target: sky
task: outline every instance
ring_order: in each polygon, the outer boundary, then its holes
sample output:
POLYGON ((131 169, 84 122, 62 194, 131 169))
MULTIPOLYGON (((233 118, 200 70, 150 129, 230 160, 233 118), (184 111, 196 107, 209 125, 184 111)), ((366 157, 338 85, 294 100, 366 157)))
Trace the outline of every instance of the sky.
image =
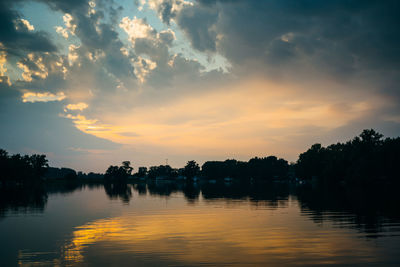
POLYGON ((388 137, 400 136, 400 33, 400 1, 314 0, 122 0, 69 0, 0 0, 0 147, 14 154, 46 154, 51 166, 68 167, 84 171, 104 172, 107 167, 129 159, 134 167, 168 164, 174 167, 183 167, 188 160, 195 160, 201 164, 208 160, 222 160, 233 158, 240 160, 275 155, 293 162, 314 143, 328 144, 346 141, 361 133, 363 129, 374 129, 388 137))

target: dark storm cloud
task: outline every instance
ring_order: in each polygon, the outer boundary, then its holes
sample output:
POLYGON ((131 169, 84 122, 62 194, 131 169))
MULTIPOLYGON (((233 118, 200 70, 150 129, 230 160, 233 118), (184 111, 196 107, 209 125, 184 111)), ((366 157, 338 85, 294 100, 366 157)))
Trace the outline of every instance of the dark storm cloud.
POLYGON ((8 53, 13 54, 19 54, 24 51, 52 52, 57 50, 56 46, 55 46, 46 33, 39 31, 28 31, 20 21, 21 17, 19 13, 12 9, 14 3, 19 1, 6 1, 2 0, 4 1, 0 1, 0 41, 4 46, 8 53), (19 26, 17 31, 16 26, 19 26))
POLYGON ((159 42, 155 42, 152 40, 148 38, 138 38, 137 40, 136 38, 134 49, 135 47, 135 51, 138 55, 141 54, 145 54, 149 55, 149 57, 159 65, 166 65, 170 57, 168 49, 168 47, 165 43, 159 42))
POLYGON ((190 6, 191 7, 184 8, 180 13, 177 19, 177 22, 187 35, 189 38, 193 47, 198 50, 203 52, 206 51, 216 51, 216 40, 217 34, 216 29, 212 27, 216 21, 218 17, 218 12, 214 8, 190 6))
POLYGON ((386 70, 400 67, 400 38, 398 26, 400 25, 400 1, 329 1, 295 0, 283 1, 278 0, 264 1, 253 0, 245 1, 223 1, 199 0, 196 5, 183 8, 181 12, 176 15, 176 21, 188 36, 194 48, 203 51, 217 51, 227 57, 229 61, 237 65, 253 60, 261 62, 268 67, 274 67, 306 59, 317 69, 333 73, 337 75, 343 75, 360 70, 386 70), (216 38, 216 33, 221 35, 221 39, 216 38))
POLYGON ((87 0, 67 0, 69 1, 61 0, 38 0, 38 2, 42 2, 46 4, 53 9, 62 11, 65 13, 71 13, 77 10, 81 10, 89 5, 87 0))

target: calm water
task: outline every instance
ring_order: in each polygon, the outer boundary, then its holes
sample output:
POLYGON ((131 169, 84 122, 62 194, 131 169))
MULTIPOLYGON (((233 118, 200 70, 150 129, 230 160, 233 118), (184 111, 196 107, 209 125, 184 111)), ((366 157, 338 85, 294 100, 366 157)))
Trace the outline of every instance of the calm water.
POLYGON ((0 266, 204 266, 270 266, 315 265, 369 265, 400 266, 400 220, 397 197, 387 194, 377 202, 377 196, 370 193, 348 193, 341 191, 328 193, 320 189, 302 188, 280 184, 201 183, 197 184, 173 183, 163 183, 116 185, 53 184, 29 190, 2 191, 0 197, 0 266))

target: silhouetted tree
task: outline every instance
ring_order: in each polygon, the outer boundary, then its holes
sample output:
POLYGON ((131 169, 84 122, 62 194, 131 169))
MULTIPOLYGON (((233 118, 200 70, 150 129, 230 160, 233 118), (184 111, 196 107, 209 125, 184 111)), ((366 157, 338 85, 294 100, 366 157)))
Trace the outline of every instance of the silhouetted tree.
POLYGON ((136 176, 141 177, 145 177, 147 174, 147 167, 139 167, 138 169, 138 173, 137 171, 136 176))
POLYGON ((162 165, 158 166, 151 166, 149 169, 148 173, 148 177, 152 179, 159 178, 173 178, 177 177, 177 170, 172 169, 169 165, 162 165))
POLYGON ((105 175, 105 179, 112 180, 121 180, 127 178, 127 174, 125 170, 121 167, 115 166, 110 166, 106 171, 105 175))
POLYGON ((48 167, 48 160, 47 160, 45 155, 41 155, 33 154, 29 159, 30 164, 32 168, 33 174, 37 177, 42 177, 46 171, 46 167, 48 167))
POLYGON ((121 166, 128 175, 132 175, 131 174, 133 170, 133 167, 130 166, 131 162, 129 161, 123 161, 122 164, 122 166, 121 166))
POLYGON ((21 183, 33 182, 39 180, 43 175, 45 173, 48 166, 46 156, 44 155, 37 155, 27 156, 29 155, 22 156, 19 154, 9 156, 5 150, 0 149, 0 182, 4 183, 8 181, 16 182, 21 183))
POLYGON ((129 176, 130 176, 133 169, 130 165, 130 162, 128 161, 124 161, 123 163, 122 161, 122 166, 112 166, 112 165, 107 169, 105 174, 104 177, 107 180, 118 182, 122 182, 126 181, 129 176))
POLYGON ((127 182, 128 177, 130 177, 133 169, 130 165, 130 161, 123 161, 121 166, 109 166, 104 176, 104 188, 107 195, 112 199, 117 198, 121 198, 123 202, 129 202, 132 194, 131 191, 131 186, 127 182))
POLYGON ((248 179, 252 178, 257 179, 271 180, 275 178, 279 178, 281 179, 286 178, 289 168, 288 162, 283 159, 279 159, 274 156, 270 156, 265 158, 253 158, 246 162, 237 161, 232 159, 223 161, 208 161, 203 164, 201 173, 205 177, 212 179, 218 179, 230 177, 230 178, 243 179, 248 179))
POLYGON ((314 144, 305 152, 300 154, 297 162, 296 171, 297 175, 305 179, 311 179, 312 177, 321 176, 322 172, 322 167, 324 159, 325 149, 319 144, 314 144))
POLYGON ((279 159, 274 156, 271 156, 263 158, 254 158, 248 161, 248 172, 251 177, 256 179, 271 180, 275 178, 286 178, 289 168, 288 162, 283 159, 279 159))
POLYGON ((383 135, 372 129, 365 129, 360 135, 345 143, 339 143, 324 147, 319 144, 314 145, 304 153, 300 154, 299 158, 296 164, 296 173, 300 178, 305 179, 315 178, 314 180, 324 183, 341 183, 357 185, 368 185, 379 184, 398 183, 398 167, 400 159, 400 138, 391 138, 383 139, 383 135))
POLYGON ((193 160, 192 161, 188 161, 183 171, 183 175, 190 179, 194 178, 195 176, 199 174, 200 170, 200 168, 198 164, 193 160))

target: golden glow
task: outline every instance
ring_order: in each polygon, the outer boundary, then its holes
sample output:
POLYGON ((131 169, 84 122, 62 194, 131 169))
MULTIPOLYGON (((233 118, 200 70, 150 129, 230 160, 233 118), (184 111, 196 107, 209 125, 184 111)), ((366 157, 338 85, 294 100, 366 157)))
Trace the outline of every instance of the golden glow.
MULTIPOLYGON (((187 264, 203 262, 214 263, 234 262, 261 263, 270 263, 298 258, 304 260, 311 260, 315 263, 323 264, 334 263, 342 263, 346 262, 346 257, 336 257, 346 252, 351 253, 353 247, 362 247, 362 242, 347 235, 344 229, 327 232, 310 221, 301 217, 298 211, 299 207, 292 202, 288 207, 281 208, 279 216, 273 216, 274 210, 260 210, 254 211, 246 205, 211 209, 205 205, 192 209, 185 207, 180 209, 148 214, 128 214, 118 217, 97 220, 76 228, 73 234, 73 238, 62 247, 63 257, 63 262, 75 263, 84 261, 84 252, 89 246, 94 245, 101 249, 104 243, 106 247, 110 247, 126 253, 164 254, 172 260, 187 264)), ((364 251, 369 255, 373 255, 371 251, 364 251)))
POLYGON ((98 242, 102 240, 108 239, 115 234, 123 231, 118 220, 104 219, 96 222, 79 227, 77 229, 73 234, 73 238, 70 243, 66 245, 63 249, 63 253, 64 261, 77 263, 83 261, 82 251, 89 245, 98 242))
MULTIPOLYGON (((133 104, 134 108, 124 112, 116 112, 107 108, 93 120, 84 118, 75 121, 78 128, 85 132, 125 145, 156 147, 174 151, 174 153, 194 153, 208 155, 218 155, 224 150, 224 155, 233 156, 252 156, 273 153, 281 156, 296 155, 305 147, 295 147, 292 142, 296 135, 301 137, 301 129, 310 128, 319 129, 319 134, 345 125, 351 121, 366 115, 370 110, 371 105, 370 100, 361 98, 356 100, 343 101, 344 96, 319 94, 316 96, 310 88, 305 89, 296 84, 284 83, 276 83, 260 79, 253 79, 242 83, 219 89, 202 91, 188 95, 182 94, 178 99, 143 105, 137 105, 133 104), (119 133, 135 133, 133 136, 119 133)), ((143 91, 140 95, 135 94, 132 98, 138 102, 152 92, 143 91)), ((341 85, 331 84, 314 84, 315 90, 319 87, 336 87, 341 85)), ((332 88, 332 92, 338 92, 332 88)))

